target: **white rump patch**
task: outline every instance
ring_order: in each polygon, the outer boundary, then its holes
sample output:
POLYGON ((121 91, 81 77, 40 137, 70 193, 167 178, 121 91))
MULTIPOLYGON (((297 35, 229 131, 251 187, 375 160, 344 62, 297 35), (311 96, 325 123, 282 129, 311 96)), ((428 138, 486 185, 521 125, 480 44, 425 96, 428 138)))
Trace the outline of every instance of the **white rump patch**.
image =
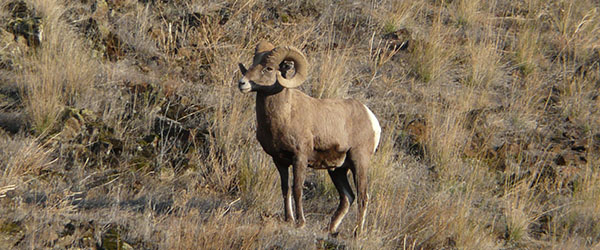
POLYGON ((375 135, 374 138, 374 145, 373 152, 375 152, 378 146, 380 138, 381 130, 380 124, 379 123, 377 119, 373 113, 367 106, 363 104, 366 110, 369 115, 369 119, 371 123, 375 135))

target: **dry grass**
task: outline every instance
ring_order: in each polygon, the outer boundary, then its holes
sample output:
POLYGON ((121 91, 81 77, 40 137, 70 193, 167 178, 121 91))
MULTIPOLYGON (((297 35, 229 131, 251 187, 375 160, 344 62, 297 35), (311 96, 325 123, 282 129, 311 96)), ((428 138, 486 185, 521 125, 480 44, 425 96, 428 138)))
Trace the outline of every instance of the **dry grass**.
POLYGON ((19 133, 0 131, 0 248, 37 249, 41 248, 168 249, 529 249, 589 249, 600 247, 600 173, 597 167, 600 162, 600 85, 600 11, 595 1, 465 1, 339 1, 333 4, 323 0, 281 1, 137 1, 12 0, 0 3, 0 119, 4 113, 20 113, 28 120, 19 133), (239 76, 237 62, 248 63, 259 40, 299 47, 311 63, 309 79, 300 89, 318 98, 357 98, 376 112, 384 131, 369 173, 371 198, 365 234, 358 240, 351 237, 356 214, 354 205, 340 227, 341 235, 333 239, 324 230, 339 199, 326 171, 309 171, 305 187, 307 226, 300 230, 283 221, 278 171, 255 139, 254 95, 240 94, 234 84, 239 76), (33 29, 20 24, 41 22, 42 40, 36 45, 33 29))
POLYGON ((30 3, 42 15, 43 31, 43 42, 35 52, 22 47, 22 55, 14 58, 21 61, 22 68, 19 73, 19 84, 26 93, 28 112, 31 116, 33 125, 37 133, 44 133, 50 129, 65 105, 72 106, 81 106, 92 93, 84 93, 92 87, 99 66, 98 62, 91 58, 90 52, 85 50, 83 42, 60 17, 64 13, 64 9, 51 1, 34 1, 30 3))

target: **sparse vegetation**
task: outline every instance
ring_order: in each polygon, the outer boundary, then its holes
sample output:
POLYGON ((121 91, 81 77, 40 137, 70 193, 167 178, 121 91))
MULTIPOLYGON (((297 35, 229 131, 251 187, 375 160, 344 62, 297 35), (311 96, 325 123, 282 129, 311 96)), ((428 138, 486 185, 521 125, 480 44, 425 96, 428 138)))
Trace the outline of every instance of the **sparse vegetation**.
POLYGON ((326 1, 322 0, 274 1, 28 0, 9 0, 0 2, 0 214, 0 249, 81 248, 124 249, 459 249, 590 249, 600 247, 600 36, 600 11, 597 1, 590 0, 400 1, 326 1), (299 230, 283 221, 277 170, 255 140, 254 96, 240 94, 234 82, 240 77, 236 63, 249 61, 255 45, 263 39, 278 45, 292 45, 304 51, 313 68, 302 90, 314 97, 354 97, 373 109, 383 127, 381 142, 369 172, 371 198, 365 231, 360 239, 351 238, 357 207, 353 204, 337 238, 329 237, 325 230, 337 202, 337 194, 325 171, 309 171, 305 187, 307 227, 299 230))

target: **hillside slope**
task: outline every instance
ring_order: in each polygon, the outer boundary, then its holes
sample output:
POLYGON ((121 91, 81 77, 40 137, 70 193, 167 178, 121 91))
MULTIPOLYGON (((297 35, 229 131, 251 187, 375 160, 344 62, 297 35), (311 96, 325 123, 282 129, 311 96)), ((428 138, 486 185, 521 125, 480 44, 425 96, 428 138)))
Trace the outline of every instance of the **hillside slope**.
POLYGON ((0 2, 0 215, 0 249, 79 248, 120 249, 485 249, 588 249, 600 246, 600 1, 594 0, 567 1, 518 0, 409 0, 336 1, 314 0, 289 1, 121 0, 9 0, 0 2), (365 235, 359 239, 351 238, 356 212, 355 204, 340 227, 342 233, 334 239, 324 231, 339 197, 325 171, 309 171, 305 191, 307 226, 301 230, 283 222, 277 169, 255 140, 254 96, 237 91, 238 63, 250 64, 255 44, 262 40, 302 49, 312 67, 302 91, 317 98, 357 98, 371 108, 382 124, 381 142, 369 172, 371 197, 365 235))

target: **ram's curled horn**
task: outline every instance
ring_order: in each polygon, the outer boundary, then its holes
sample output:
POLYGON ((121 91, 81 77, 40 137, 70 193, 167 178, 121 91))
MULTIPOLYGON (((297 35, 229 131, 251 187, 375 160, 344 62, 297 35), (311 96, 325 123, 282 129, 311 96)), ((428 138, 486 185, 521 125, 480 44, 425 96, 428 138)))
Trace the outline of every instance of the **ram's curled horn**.
POLYGON ((270 51, 274 49, 274 46, 269 42, 265 41, 261 41, 256 47, 255 50, 255 54, 253 60, 253 65, 259 64, 265 55, 269 53, 270 51))
POLYGON ((297 87, 303 83, 306 79, 308 72, 308 63, 304 55, 298 49, 291 47, 285 46, 287 47, 278 47, 272 50, 271 54, 267 60, 267 64, 277 68, 280 63, 285 60, 289 60, 294 61, 294 64, 296 72, 294 76, 290 79, 287 79, 282 76, 280 71, 277 74, 277 79, 280 84, 284 87, 289 88, 293 88, 297 87))

